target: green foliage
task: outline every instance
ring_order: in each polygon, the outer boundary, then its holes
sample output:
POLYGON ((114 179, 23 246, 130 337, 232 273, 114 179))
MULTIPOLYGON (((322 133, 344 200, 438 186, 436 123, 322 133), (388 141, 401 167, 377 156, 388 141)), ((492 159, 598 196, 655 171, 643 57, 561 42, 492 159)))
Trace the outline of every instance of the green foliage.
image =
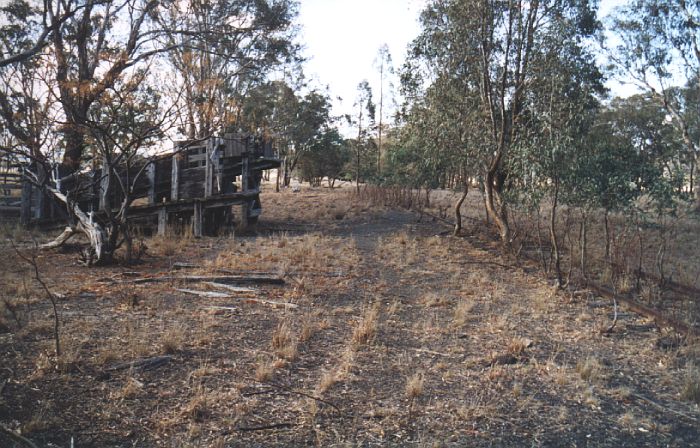
POLYGON ((346 166, 351 158, 351 154, 349 144, 339 133, 337 129, 331 128, 327 128, 320 133, 315 140, 301 156, 298 165, 301 178, 307 180, 314 186, 320 186, 321 181, 324 177, 328 178, 329 185, 333 186, 335 180, 341 177, 346 166))

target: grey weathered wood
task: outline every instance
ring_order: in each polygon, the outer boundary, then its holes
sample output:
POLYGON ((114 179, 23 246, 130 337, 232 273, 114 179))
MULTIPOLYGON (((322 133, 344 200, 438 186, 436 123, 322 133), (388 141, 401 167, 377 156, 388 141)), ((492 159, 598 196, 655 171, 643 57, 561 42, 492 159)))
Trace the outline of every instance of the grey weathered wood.
POLYGON ((231 298, 230 294, 225 293, 208 291, 203 291, 193 290, 187 289, 175 288, 175 290, 181 292, 202 297, 213 298, 231 298))
POLYGON ((99 209, 102 211, 109 209, 111 207, 109 195, 109 188, 111 180, 111 171, 108 162, 105 157, 103 160, 101 176, 99 200, 99 209))
POLYGON ((32 186, 30 182, 25 181, 22 185, 21 202, 20 215, 20 219, 21 225, 26 226, 29 224, 31 216, 31 208, 32 186))
POLYGON ((179 198, 179 187, 180 169, 178 157, 177 155, 173 155, 172 159, 171 180, 171 200, 176 202, 179 198))
POLYGON ((241 186, 242 192, 246 192, 249 190, 250 170, 250 154, 251 153, 247 152, 243 154, 242 163, 241 182, 241 186))
POLYGON ((148 182, 148 202, 150 205, 155 204, 156 194, 156 163, 149 163, 146 169, 146 173, 148 182))
POLYGON ((203 236, 203 213, 202 202, 196 199, 194 203, 193 222, 193 233, 194 237, 198 238, 203 236))
POLYGON ((210 139, 206 149, 205 158, 205 168, 204 191, 204 197, 207 198, 212 195, 213 179, 213 166, 211 158, 214 148, 214 139, 210 139))
POLYGON ((32 189, 33 203, 32 212, 33 210, 33 218, 37 220, 43 218, 43 211, 44 199, 43 192, 38 188, 32 189))
POLYGON ((158 210, 158 223, 157 234, 163 237, 166 233, 168 220, 168 214, 165 205, 158 210))

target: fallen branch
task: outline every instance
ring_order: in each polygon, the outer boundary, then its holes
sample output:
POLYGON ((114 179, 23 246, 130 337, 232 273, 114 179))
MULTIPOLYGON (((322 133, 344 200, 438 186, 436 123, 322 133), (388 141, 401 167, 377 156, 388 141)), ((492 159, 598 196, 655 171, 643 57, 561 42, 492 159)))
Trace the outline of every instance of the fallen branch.
POLYGON ((695 423, 699 423, 699 420, 691 416, 676 410, 666 407, 647 398, 643 396, 636 394, 631 395, 650 404, 654 407, 661 411, 671 413, 684 418, 695 423))
POLYGON ((52 249, 60 247, 76 234, 75 228, 68 226, 64 230, 60 235, 51 242, 40 245, 40 249, 52 249))
POLYGON ((146 358, 138 360, 117 364, 106 369, 105 372, 111 372, 128 369, 145 370, 155 368, 168 363, 173 360, 173 356, 155 356, 157 357, 146 358))
POLYGON ((258 426, 244 427, 238 427, 234 429, 237 431, 259 431, 276 429, 293 428, 299 425, 295 423, 277 423, 275 424, 271 424, 258 426))
POLYGON ((32 448, 38 448, 36 444, 35 444, 30 440, 14 432, 4 426, 4 425, 0 424, 0 434, 4 434, 14 441, 25 446, 32 448))

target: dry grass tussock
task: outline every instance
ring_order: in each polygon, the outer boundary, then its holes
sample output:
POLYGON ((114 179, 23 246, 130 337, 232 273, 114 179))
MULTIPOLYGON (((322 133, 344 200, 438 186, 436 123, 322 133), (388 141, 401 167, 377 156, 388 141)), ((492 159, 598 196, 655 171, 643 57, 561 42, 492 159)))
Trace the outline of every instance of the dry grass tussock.
POLYGON ((371 306, 366 308, 361 317, 354 327, 352 335, 352 343, 354 347, 357 347, 370 344, 376 335, 380 308, 380 302, 376 302, 371 306))
POLYGON ((358 256, 354 241, 317 234, 310 234, 298 236, 291 236, 284 234, 278 234, 267 237, 260 237, 256 239, 254 244, 248 244, 244 241, 234 240, 230 243, 228 249, 221 252, 211 265, 211 267, 236 271, 242 271, 249 270, 251 266, 255 266, 257 270, 261 270, 278 273, 284 275, 301 275, 305 273, 345 271, 350 269, 356 264, 358 256))
POLYGON ((296 357, 298 353, 298 344, 291 325, 287 319, 280 321, 273 333, 271 342, 271 346, 277 356, 288 361, 293 361, 296 357))

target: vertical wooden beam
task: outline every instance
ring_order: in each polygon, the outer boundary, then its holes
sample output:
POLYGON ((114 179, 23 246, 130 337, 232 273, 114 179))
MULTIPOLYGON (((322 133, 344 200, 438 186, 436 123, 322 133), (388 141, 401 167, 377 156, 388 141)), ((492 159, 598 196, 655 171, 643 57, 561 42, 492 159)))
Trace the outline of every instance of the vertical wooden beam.
POLYGON ((214 142, 215 138, 210 138, 207 142, 206 146, 205 157, 205 174, 204 197, 207 198, 212 195, 213 179, 213 166, 211 158, 213 152, 214 142))
POLYGON ((242 167, 241 182, 242 192, 246 192, 249 190, 250 168, 250 155, 252 151, 251 147, 252 143, 250 138, 247 138, 245 144, 245 149, 242 155, 242 167))
POLYGON ((22 183, 21 199, 20 218, 20 222, 22 226, 28 226, 30 222, 31 214, 32 184, 25 180, 22 183))
MULTIPOLYGON (((32 189, 32 195, 34 198, 33 217, 38 220, 43 218, 45 216, 44 211, 44 196, 43 192, 41 188, 32 189)), ((39 182, 43 183, 47 181, 47 175, 42 164, 37 164, 37 175, 39 182)))
POLYGON ((195 238, 199 238, 203 236, 203 211, 202 202, 198 200, 194 200, 193 225, 193 234, 195 238))
POLYGON ((212 155, 212 159, 214 178, 214 183, 213 192, 216 194, 220 194, 224 193, 223 180, 222 165, 221 160, 223 149, 223 141, 219 138, 214 139, 214 146, 212 155))
POLYGON ((167 228, 168 215, 166 207, 162 206, 158 211, 158 223, 157 234, 160 236, 165 236, 167 228))
POLYGON ((156 166, 155 162, 151 161, 147 167, 146 171, 147 177, 149 184, 148 197, 148 201, 149 205, 155 204, 156 194, 156 166))
POLYGON ((174 154, 172 158, 171 184, 171 200, 176 202, 179 198, 179 173, 180 169, 179 165, 178 154, 174 154))

